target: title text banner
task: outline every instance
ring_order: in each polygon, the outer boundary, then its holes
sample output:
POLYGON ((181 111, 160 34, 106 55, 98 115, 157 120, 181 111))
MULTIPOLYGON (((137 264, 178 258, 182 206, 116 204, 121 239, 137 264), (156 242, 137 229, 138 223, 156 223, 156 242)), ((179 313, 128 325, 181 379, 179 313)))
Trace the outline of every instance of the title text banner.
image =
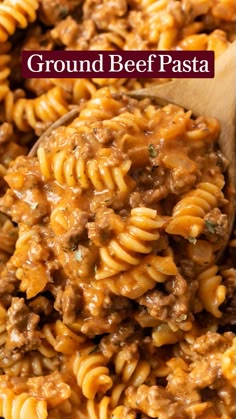
POLYGON ((22 76, 25 78, 121 78, 184 78, 214 78, 214 51, 22 51, 22 76))

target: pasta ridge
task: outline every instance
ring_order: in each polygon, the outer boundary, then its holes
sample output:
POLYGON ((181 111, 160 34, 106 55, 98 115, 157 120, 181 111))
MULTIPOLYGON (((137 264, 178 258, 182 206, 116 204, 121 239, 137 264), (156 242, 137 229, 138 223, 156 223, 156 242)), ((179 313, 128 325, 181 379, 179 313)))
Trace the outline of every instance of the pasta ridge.
POLYGON ((204 308, 214 316, 218 318, 222 316, 220 309, 219 311, 219 306, 224 302, 226 295, 226 287, 221 284, 222 280, 222 276, 217 274, 218 270, 218 265, 213 265, 205 270, 199 274, 197 278, 199 285, 199 295, 203 304, 204 308))
POLYGON ((121 377, 121 382, 128 385, 132 385, 138 387, 146 381, 150 373, 151 369, 150 363, 146 360, 140 357, 139 353, 137 353, 131 359, 127 359, 127 353, 125 350, 121 351, 115 355, 114 362, 115 370, 117 375, 121 377))
POLYGON ((83 395, 89 399, 93 400, 97 393, 104 393, 112 387, 112 379, 109 375, 109 370, 106 366, 108 361, 102 353, 96 351, 92 345, 85 349, 81 349, 76 355, 73 362, 73 371, 76 377, 78 385, 82 390, 83 395))
POLYGON ((25 132, 35 129, 41 124, 45 124, 53 122, 68 112, 68 107, 65 99, 66 95, 65 91, 61 88, 56 86, 50 89, 49 91, 34 99, 20 98, 15 101, 13 92, 9 91, 5 98, 5 114, 7 122, 14 122, 18 129, 25 132))
POLYGON ((96 191, 101 191, 106 189, 111 190, 118 190, 123 192, 127 191, 129 178, 127 174, 131 166, 131 161, 127 159, 122 162, 116 161, 112 164, 107 164, 108 158, 112 158, 113 152, 105 148, 100 150, 98 156, 95 158, 86 160, 78 155, 78 158, 76 151, 58 150, 57 154, 48 155, 43 147, 38 148, 38 157, 41 171, 43 176, 46 180, 51 179, 55 179, 61 185, 66 185, 70 187, 80 186, 83 189, 88 189, 92 185, 96 191))
POLYGON ((29 417, 32 419, 47 419, 48 415, 47 410, 47 403, 44 401, 38 400, 34 397, 30 396, 26 393, 22 393, 19 395, 15 395, 11 390, 7 390, 1 389, 0 398, 0 415, 4 417, 4 419, 23 419, 29 417))
POLYGON ((8 65, 10 61, 10 57, 9 52, 11 47, 11 43, 7 43, 3 44, 0 44, 0 102, 3 100, 9 90, 9 85, 8 78, 10 74, 10 69, 8 65))
POLYGON ((0 5, 0 42, 5 42, 8 38, 9 35, 13 35, 17 27, 21 28, 23 29, 27 27, 29 23, 33 22, 36 18, 36 11, 39 5, 39 0, 4 0, 0 5))
POLYGON ((157 283, 162 283, 166 281, 170 275, 176 275, 178 271, 176 266, 172 258, 168 256, 163 256, 149 255, 151 256, 144 257, 138 266, 130 269, 126 272, 113 277, 107 283, 111 291, 119 295, 122 295, 131 299, 135 299, 140 297, 146 292, 151 289, 155 287, 157 283))
POLYGON ((42 341, 38 349, 41 354, 49 358, 55 356, 57 352, 62 353, 66 355, 70 355, 74 353, 81 345, 84 342, 85 338, 76 334, 69 329, 61 320, 58 320, 54 323, 44 325, 42 331, 42 341))
POLYGON ((7 316, 6 309, 4 308, 2 304, 0 304, 0 348, 5 344, 7 336, 6 327, 6 320, 7 316))

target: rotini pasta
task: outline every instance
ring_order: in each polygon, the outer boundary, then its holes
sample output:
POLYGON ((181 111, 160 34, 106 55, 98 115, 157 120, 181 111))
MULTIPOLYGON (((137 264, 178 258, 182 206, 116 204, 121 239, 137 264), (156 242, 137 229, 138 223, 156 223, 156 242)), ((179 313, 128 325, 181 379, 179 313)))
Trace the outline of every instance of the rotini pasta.
POLYGON ((158 216, 156 211, 148 208, 141 207, 132 209, 130 217, 126 222, 124 230, 118 234, 117 239, 110 242, 107 248, 102 247, 99 252, 100 253, 101 263, 96 272, 95 279, 101 279, 106 278, 114 275, 121 271, 127 270, 130 266, 139 264, 139 258, 135 254, 147 254, 152 251, 152 247, 148 242, 153 242, 159 239, 160 235, 158 231, 163 224, 162 218, 158 216))
POLYGON ((88 400, 87 405, 87 413, 91 419, 108 419, 112 417, 112 418, 117 419, 121 419, 125 417, 128 419, 135 419, 135 412, 131 413, 130 413, 128 408, 124 406, 118 406, 114 409, 109 408, 109 404, 110 400, 108 396, 104 396, 101 401, 97 403, 92 400, 88 400))
POLYGON ((57 320, 55 324, 47 324, 43 327, 42 334, 42 342, 38 349, 40 353, 49 358, 53 357, 58 352, 68 355, 72 355, 81 345, 84 341, 84 338, 79 336, 71 331, 70 329, 59 320, 57 320))
POLYGON ((19 98, 15 102, 14 95, 11 91, 6 95, 5 100, 6 120, 10 122, 14 122, 19 130, 26 132, 32 129, 36 129, 41 124, 45 124, 53 122, 68 111, 68 108, 65 99, 65 92, 59 87, 54 87, 46 93, 34 99, 19 98))
POLYGON ((6 335, 7 337, 6 330, 6 311, 2 305, 0 305, 0 347, 5 344, 6 340, 6 335))
POLYGON ((33 419, 45 419, 48 417, 47 410, 46 402, 35 399, 37 398, 31 397, 25 393, 19 395, 15 395, 12 391, 8 390, 1 390, 0 399, 0 414, 6 419, 13 419, 17 418, 22 419, 27 416, 33 419))
POLYGON ((154 288, 157 283, 161 283, 165 282, 168 278, 168 276, 177 275, 177 268, 174 263, 172 258, 167 256, 162 257, 160 256, 151 255, 144 258, 142 262, 138 266, 110 279, 108 285, 113 292, 126 297, 133 299, 139 298, 142 295, 149 290, 154 288))
POLYGON ((186 238, 191 237, 195 238, 199 236, 202 232, 204 228, 204 217, 207 212, 216 207, 219 201, 223 196, 218 186, 215 185, 208 182, 204 182, 199 184, 195 190, 185 195, 176 205, 173 209, 173 213, 172 214, 173 218, 167 227, 166 231, 170 234, 177 234, 182 236, 186 238))
POLYGON ((146 381, 150 373, 150 363, 146 360, 140 359, 138 353, 136 358, 134 355, 130 360, 127 356, 127 351, 121 351, 115 356, 114 362, 116 374, 121 377, 122 382, 133 386, 138 387, 146 381))
POLYGON ((109 370, 106 366, 108 360, 100 353, 96 351, 96 347, 90 346, 76 354, 75 358, 73 362, 73 371, 77 379, 77 383, 82 389, 83 395, 89 399, 93 400, 97 393, 104 393, 111 388, 112 384, 112 380, 109 374, 109 370))
POLYGON ((25 377, 38 376, 42 376, 54 371, 59 365, 59 361, 56 357, 52 358, 47 358, 36 352, 31 352, 28 356, 18 360, 14 361, 14 360, 10 363, 4 363, 4 373, 11 377, 11 376, 16 377, 25 377))
POLYGON ((8 0, 4 0, 0 5, 0 42, 5 42, 8 38, 8 36, 13 34, 18 26, 23 29, 27 27, 28 23, 33 22, 36 18, 36 11, 39 5, 38 0, 14 0, 16 1, 8 0))
POLYGON ((127 191, 128 187, 128 178, 127 174, 131 165, 131 161, 129 160, 122 162, 118 167, 118 161, 114 161, 113 165, 107 164, 108 160, 113 158, 114 153, 107 149, 100 149, 96 159, 91 159, 86 162, 86 160, 75 152, 58 151, 56 155, 53 153, 51 160, 43 147, 38 148, 38 155, 40 168, 45 180, 49 180, 51 178, 55 178, 58 183, 62 185, 66 184, 71 187, 79 186, 83 189, 88 189, 91 184, 98 191, 102 191, 106 189, 111 190, 115 190, 117 189, 123 192, 127 191))
POLYGON ((9 42, 4 44, 0 45, 0 102, 4 98, 9 89, 8 77, 10 73, 10 69, 8 65, 9 65, 10 59, 9 51, 11 46, 9 42))
POLYGON ((223 278, 219 275, 217 275, 218 267, 215 265, 210 267, 204 271, 199 275, 198 275, 197 279, 199 283, 199 295, 203 304, 204 308, 216 317, 220 317, 222 314, 219 309, 219 306, 225 301, 226 290, 225 286, 221 284, 223 278))

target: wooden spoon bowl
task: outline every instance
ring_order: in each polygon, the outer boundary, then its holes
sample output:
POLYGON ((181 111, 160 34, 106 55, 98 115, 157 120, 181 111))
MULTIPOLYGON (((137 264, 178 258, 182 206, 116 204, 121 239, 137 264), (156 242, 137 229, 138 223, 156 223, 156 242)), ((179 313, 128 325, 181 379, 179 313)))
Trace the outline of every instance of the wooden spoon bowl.
POLYGON ((212 79, 178 79, 165 84, 130 92, 129 95, 136 98, 149 98, 153 99, 162 106, 167 103, 173 103, 193 112, 194 116, 204 115, 217 118, 221 125, 221 131, 218 143, 223 155, 227 158, 228 163, 226 189, 226 193, 229 203, 227 213, 229 226, 225 240, 225 243, 218 255, 218 259, 221 256, 231 234, 235 217, 235 201, 236 179, 236 157, 235 134, 236 84, 236 40, 227 49, 216 61, 215 72, 215 77, 212 79))

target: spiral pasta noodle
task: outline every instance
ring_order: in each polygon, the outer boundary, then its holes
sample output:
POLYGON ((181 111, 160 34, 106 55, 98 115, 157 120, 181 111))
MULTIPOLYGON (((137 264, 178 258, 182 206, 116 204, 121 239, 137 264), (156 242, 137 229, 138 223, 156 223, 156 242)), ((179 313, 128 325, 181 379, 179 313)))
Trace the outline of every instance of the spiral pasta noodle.
POLYGON ((125 128, 129 133, 129 130, 133 134, 140 132, 140 130, 144 130, 148 128, 148 121, 142 114, 142 117, 140 113, 137 109, 134 113, 128 112, 124 112, 116 116, 110 120, 105 120, 104 123, 104 127, 109 128, 116 131, 120 131, 122 132, 125 128))
POLYGON ((108 282, 108 286, 113 292, 126 297, 133 299, 139 298, 141 296, 146 292, 151 289, 155 287, 157 283, 161 283, 165 282, 168 278, 168 276, 177 275, 177 268, 172 258, 167 256, 162 257, 154 255, 149 255, 151 256, 144 257, 142 261, 138 266, 128 270, 128 271, 112 278, 108 282))
POLYGON ((63 150, 58 150, 57 154, 52 153, 52 158, 48 155, 43 147, 38 148, 38 156, 41 172, 45 179, 55 178, 56 181, 61 185, 67 185, 70 187, 79 186, 83 189, 88 189, 92 185, 96 191, 101 191, 105 189, 112 190, 119 190, 125 192, 128 188, 127 182, 128 180, 127 174, 131 165, 131 161, 127 160, 118 165, 118 162, 111 165, 106 163, 108 158, 112 158, 112 152, 106 149, 99 150, 97 157, 87 161, 82 157, 76 155, 76 152, 63 150))
POLYGON ((13 376, 14 377, 23 377, 38 376, 42 376, 49 373, 54 371, 57 367, 59 362, 57 358, 49 358, 44 356, 39 353, 32 352, 23 358, 15 361, 14 360, 10 363, 4 363, 4 371, 9 377, 13 376))
POLYGON ((109 419, 110 416, 109 407, 110 398, 108 396, 104 396, 100 402, 98 403, 97 403, 92 400, 88 400, 87 405, 87 412, 89 416, 90 419, 109 419))
POLYGON ((6 330, 6 311, 4 307, 0 304, 0 347, 5 344, 7 335, 6 330))
POLYGON ((81 110, 79 117, 75 119, 71 125, 71 127, 77 127, 84 123, 84 121, 90 122, 97 121, 102 121, 110 118, 115 114, 113 113, 117 114, 121 108, 121 106, 118 101, 112 98, 107 88, 99 90, 96 94, 95 93, 89 102, 87 103, 86 107, 81 110))
POLYGON ((73 98, 73 103, 77 104, 80 103, 81 99, 85 100, 90 99, 92 98, 96 91, 96 88, 93 83, 86 79, 77 79, 73 85, 73 94, 72 92, 73 98))
POLYGON ((73 362, 73 371, 77 379, 77 383, 82 390, 83 395, 89 399, 93 400, 97 393, 104 393, 112 387, 112 380, 109 374, 109 370, 106 366, 108 360, 99 352, 97 352, 95 346, 90 346, 84 349, 77 353, 73 362))
POLYGON ((4 419, 15 419, 17 418, 22 419, 28 417, 34 419, 45 419, 48 417, 46 401, 38 400, 34 397, 30 396, 26 393, 23 393, 19 395, 15 395, 11 390, 7 390, 1 389, 0 400, 0 415, 4 417, 4 419))
POLYGON ((217 276, 218 268, 215 264, 204 271, 199 275, 198 275, 197 279, 199 283, 199 295, 205 309, 210 312, 213 316, 217 317, 221 317, 222 313, 220 312, 219 307, 225 299, 226 294, 226 290, 225 286, 221 284, 222 280, 221 274, 217 276))
POLYGON ((14 101, 14 96, 12 92, 8 93, 5 98, 5 104, 6 120, 10 122, 14 122, 18 129, 24 132, 30 131, 32 129, 36 129, 39 124, 53 122, 65 114, 68 110, 67 104, 65 100, 65 93, 63 89, 59 87, 54 87, 46 93, 34 99, 20 98, 14 101))
POLYGON ((109 404, 111 400, 108 396, 104 396, 101 400, 100 402, 94 402, 94 400, 88 400, 86 408, 87 414, 88 414, 90 419, 110 419, 108 418, 117 419, 121 419, 125 417, 128 419, 135 419, 135 413, 130 413, 130 409, 122 405, 119 405, 114 408, 112 408, 109 404))
POLYGON ((9 52, 11 45, 10 43, 0 44, 0 101, 4 98, 9 89, 8 77, 10 74, 10 69, 8 65, 10 61, 10 57, 9 52))
POLYGON ((139 258, 136 254, 149 254, 152 250, 151 242, 158 240, 160 236, 158 229, 164 224, 160 216, 158 216, 156 211, 148 208, 143 207, 132 209, 130 217, 127 219, 124 230, 118 234, 116 240, 111 240, 107 247, 103 247, 99 250, 101 263, 96 272, 95 279, 101 279, 106 278, 114 275, 121 271, 126 270, 133 265, 139 265, 139 258))
POLYGON ((127 383, 136 387, 138 387, 146 381, 150 373, 151 367, 150 369, 150 364, 147 360, 143 359, 142 360, 138 353, 137 356, 133 356, 131 359, 127 359, 127 352, 122 350, 115 356, 114 363, 116 374, 121 377, 122 383, 127 383))
POLYGON ((28 23, 33 22, 36 18, 36 11, 39 5, 38 0, 4 0, 0 5, 0 42, 5 42, 8 38, 8 36, 13 34, 18 26, 23 29, 27 27, 28 23))
POLYGON ((42 340, 41 344, 38 349, 41 354, 46 357, 50 358, 56 355, 57 352, 69 355, 74 353, 76 349, 78 349, 84 341, 84 338, 79 336, 71 331, 70 329, 59 320, 58 319, 55 323, 49 324, 44 325, 42 332, 42 340))
POLYGON ((173 209, 172 216, 173 218, 170 222, 166 229, 169 234, 177 234, 182 236, 186 238, 191 237, 195 238, 200 235, 203 230, 204 226, 204 217, 207 212, 216 207, 220 199, 222 199, 223 195, 219 187, 211 183, 207 182, 203 182, 198 185, 196 189, 186 194, 176 205, 173 209))

